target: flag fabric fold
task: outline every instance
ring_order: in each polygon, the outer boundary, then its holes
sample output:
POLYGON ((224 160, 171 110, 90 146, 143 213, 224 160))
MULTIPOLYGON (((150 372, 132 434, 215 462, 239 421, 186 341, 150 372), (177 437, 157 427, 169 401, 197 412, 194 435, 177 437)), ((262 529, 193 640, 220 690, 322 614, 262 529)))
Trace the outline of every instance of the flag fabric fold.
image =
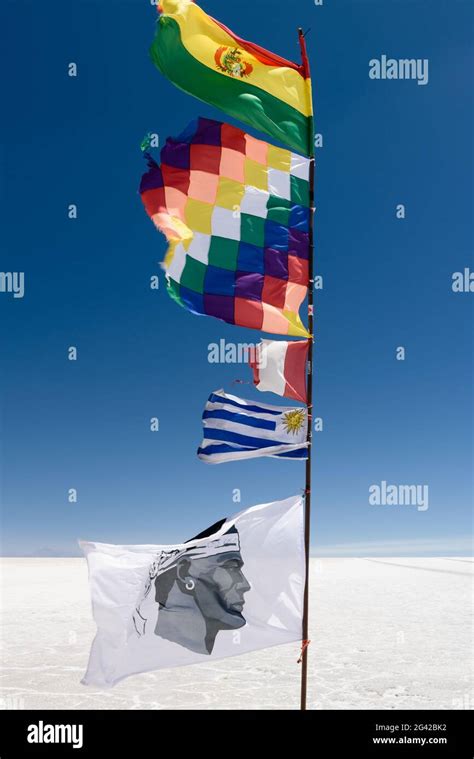
POLYGON ((254 384, 259 391, 266 391, 307 403, 306 381, 307 359, 309 345, 308 341, 285 341, 263 340, 251 351, 249 363, 253 370, 254 384))
POLYGON ((206 463, 214 464, 264 456, 302 460, 308 456, 307 430, 307 409, 291 407, 279 407, 243 399, 218 390, 210 395, 203 413, 203 440, 198 450, 198 457, 206 463))
POLYGON ((161 0, 159 7, 160 15, 155 38, 150 53, 155 66, 179 88, 203 101, 211 104, 249 125, 268 134, 304 155, 313 155, 312 99, 310 79, 306 76, 305 67, 287 60, 241 38, 207 14, 191 0, 161 0))
POLYGON ((160 165, 146 152, 149 168, 141 179, 140 192, 146 211, 156 226, 168 238, 169 246, 164 262, 169 295, 192 313, 214 316, 232 324, 278 334, 309 337, 297 311, 307 294, 309 245, 309 159, 252 137, 234 126, 199 117, 176 139, 168 139, 160 154, 160 165))
POLYGON ((301 639, 305 561, 303 533, 303 503, 301 495, 284 500, 251 507, 213 525, 185 543, 170 545, 113 545, 81 541, 80 545, 87 559, 93 614, 97 627, 83 684, 104 687, 111 687, 127 676, 159 669, 212 661, 301 639))

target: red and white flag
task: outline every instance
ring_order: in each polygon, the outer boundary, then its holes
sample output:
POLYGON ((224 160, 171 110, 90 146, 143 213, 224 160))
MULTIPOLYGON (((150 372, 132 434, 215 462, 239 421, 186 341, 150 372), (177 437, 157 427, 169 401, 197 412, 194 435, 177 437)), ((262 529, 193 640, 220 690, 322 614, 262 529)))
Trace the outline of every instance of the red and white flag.
POLYGON ((291 341, 262 340, 251 353, 249 363, 253 370, 254 378, 254 383, 258 390, 272 392, 278 395, 301 401, 307 404, 306 381, 306 369, 309 340, 291 341))

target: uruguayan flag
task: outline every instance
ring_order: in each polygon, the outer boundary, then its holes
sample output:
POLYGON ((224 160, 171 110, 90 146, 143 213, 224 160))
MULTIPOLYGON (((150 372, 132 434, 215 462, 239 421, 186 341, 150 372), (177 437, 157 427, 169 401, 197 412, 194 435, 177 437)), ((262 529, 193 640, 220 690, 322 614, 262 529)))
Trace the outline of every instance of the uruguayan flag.
POLYGON ((307 412, 305 408, 276 406, 245 400, 218 390, 210 395, 203 414, 204 439, 198 451, 199 458, 208 463, 214 463, 264 456, 298 459, 307 459, 307 412))

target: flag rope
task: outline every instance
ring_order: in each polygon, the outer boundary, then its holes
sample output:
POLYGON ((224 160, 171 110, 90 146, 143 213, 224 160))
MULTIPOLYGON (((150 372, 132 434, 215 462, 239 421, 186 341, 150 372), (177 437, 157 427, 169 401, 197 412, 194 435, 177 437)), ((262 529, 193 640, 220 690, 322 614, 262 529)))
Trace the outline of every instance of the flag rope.
POLYGON ((311 642, 311 640, 303 640, 301 646, 301 652, 299 657, 297 661, 298 664, 302 663, 304 654, 311 642))

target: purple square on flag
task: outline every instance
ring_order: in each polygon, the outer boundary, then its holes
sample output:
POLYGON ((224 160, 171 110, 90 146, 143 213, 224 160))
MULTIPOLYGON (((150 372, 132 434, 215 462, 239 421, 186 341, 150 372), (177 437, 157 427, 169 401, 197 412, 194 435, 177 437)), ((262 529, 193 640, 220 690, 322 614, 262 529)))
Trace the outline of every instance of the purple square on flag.
POLYGON ((277 250, 270 248, 265 248, 264 254, 265 258, 265 274, 277 278, 288 280, 288 256, 287 252, 277 250))
POLYGON ((143 175, 141 180, 139 192, 141 193, 147 190, 160 188, 164 186, 163 178, 161 170, 155 162, 154 165, 143 175))
POLYGON ((190 165, 190 146, 186 143, 174 141, 169 139, 161 151, 160 158, 161 156, 161 163, 173 167, 183 169, 189 169, 190 165))
POLYGON ((236 275, 235 291, 236 297, 243 298, 249 300, 261 301, 264 282, 264 275, 259 273, 241 272, 237 272, 236 275))
POLYGON ((228 296, 214 295, 204 294, 204 308, 206 314, 223 320, 232 324, 234 323, 234 297, 228 296))
POLYGON ((221 123, 213 120, 203 118, 199 118, 195 134, 192 139, 192 144, 212 145, 217 146, 221 146, 221 123))
POLYGON ((288 252, 303 259, 309 259, 309 234, 295 229, 289 229, 289 237, 288 252))

